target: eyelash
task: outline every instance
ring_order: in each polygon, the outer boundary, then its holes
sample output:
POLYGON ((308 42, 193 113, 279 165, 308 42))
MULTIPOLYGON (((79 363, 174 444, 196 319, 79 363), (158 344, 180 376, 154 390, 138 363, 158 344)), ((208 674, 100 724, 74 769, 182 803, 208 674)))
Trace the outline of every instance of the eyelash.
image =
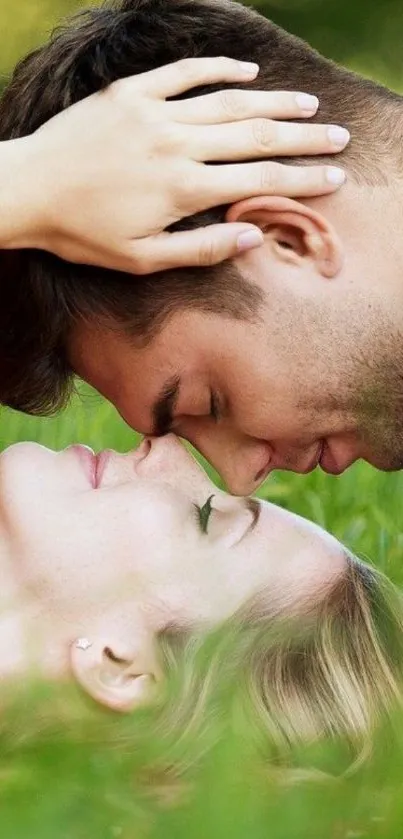
POLYGON ((199 505, 193 504, 194 508, 197 519, 197 522, 200 528, 202 533, 207 534, 208 532, 208 523, 212 512, 212 508, 211 503, 214 496, 212 494, 201 508, 199 505))
POLYGON ((221 412, 219 400, 217 394, 213 391, 211 391, 210 406, 210 417, 216 422, 220 421, 221 416, 221 412))

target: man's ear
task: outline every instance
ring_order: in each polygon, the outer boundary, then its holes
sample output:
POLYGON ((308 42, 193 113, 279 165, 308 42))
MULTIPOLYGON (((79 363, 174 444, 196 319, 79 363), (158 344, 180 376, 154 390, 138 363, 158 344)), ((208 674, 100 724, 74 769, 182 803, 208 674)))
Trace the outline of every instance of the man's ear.
POLYGON ((276 258, 286 263, 298 266, 310 261, 324 278, 334 278, 340 271, 343 264, 343 250, 341 242, 334 228, 325 217, 304 204, 287 198, 266 196, 261 196, 244 200, 231 206, 226 215, 226 222, 248 222, 260 227, 264 234, 267 243, 271 248, 276 258))
POLYGON ((115 637, 92 637, 78 639, 72 645, 70 651, 70 663, 75 679, 83 690, 96 701, 115 711, 127 712, 152 700, 160 674, 155 655, 153 638, 142 633, 138 644, 134 643, 128 646, 115 637))

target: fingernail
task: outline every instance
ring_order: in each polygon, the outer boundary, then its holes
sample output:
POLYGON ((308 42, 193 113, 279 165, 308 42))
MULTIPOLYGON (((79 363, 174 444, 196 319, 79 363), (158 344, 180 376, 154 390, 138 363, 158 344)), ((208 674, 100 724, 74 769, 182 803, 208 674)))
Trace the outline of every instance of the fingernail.
POLYGON ((250 75, 256 76, 260 69, 258 64, 251 62, 238 62, 238 64, 242 72, 246 73, 250 75))
POLYGON ((296 101, 298 106, 302 111, 306 111, 311 113, 315 113, 318 109, 319 105, 319 99, 315 96, 303 93, 298 93, 296 97, 296 101))
POLYGON ((327 167, 326 178, 329 183, 336 185, 341 185, 345 183, 346 179, 346 175, 345 171, 339 168, 335 167, 327 167))
POLYGON ((256 229, 254 230, 250 230, 240 234, 237 240, 237 247, 239 252, 245 251, 251 249, 258 247, 262 245, 264 241, 263 233, 260 230, 256 229))
POLYGON ((350 134, 348 130, 344 128, 337 126, 331 126, 328 130, 328 135, 329 139, 333 145, 339 148, 344 148, 350 140, 350 134))

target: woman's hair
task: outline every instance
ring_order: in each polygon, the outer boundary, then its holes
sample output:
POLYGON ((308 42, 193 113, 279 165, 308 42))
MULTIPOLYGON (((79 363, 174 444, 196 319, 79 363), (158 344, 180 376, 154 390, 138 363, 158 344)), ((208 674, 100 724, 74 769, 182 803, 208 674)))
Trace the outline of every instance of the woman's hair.
POLYGON ((162 658, 175 683, 174 697, 164 713, 165 725, 178 734, 197 733, 204 729, 218 712, 222 696, 236 696, 248 737, 254 732, 269 749, 276 751, 326 736, 343 737, 361 753, 378 723, 402 702, 403 643, 402 604, 399 592, 381 573, 348 556, 345 573, 307 614, 288 617, 270 612, 262 595, 236 615, 225 629, 207 642, 185 630, 170 628, 160 637, 162 658))
POLYGON ((190 782, 196 777, 193 770, 214 760, 216 746, 230 744, 236 759, 242 754, 263 759, 265 775, 273 769, 273 781, 324 780, 335 773, 354 770, 371 751, 378 722, 393 720, 393 711, 402 704, 403 641, 401 596, 397 590, 381 573, 349 557, 344 574, 309 611, 290 617, 272 611, 263 592, 223 626, 209 635, 179 626, 166 627, 159 639, 161 658, 166 677, 154 703, 128 716, 106 714, 104 709, 82 704, 75 688, 69 695, 65 684, 21 686, 21 696, 3 693, 2 704, 8 699, 8 722, 1 733, 11 752, 20 744, 30 744, 31 754, 44 743, 71 740, 79 750, 87 743, 106 746, 109 754, 132 755, 137 782, 146 784, 147 793, 182 795, 184 774, 190 782), (329 767, 329 741, 321 749, 323 738, 334 739, 336 759, 329 767))

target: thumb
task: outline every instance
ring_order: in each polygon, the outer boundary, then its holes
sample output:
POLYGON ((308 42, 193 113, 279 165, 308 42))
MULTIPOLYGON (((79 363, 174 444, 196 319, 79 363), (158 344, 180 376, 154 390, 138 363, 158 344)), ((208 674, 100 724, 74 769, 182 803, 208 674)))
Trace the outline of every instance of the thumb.
POLYGON ((263 235, 259 228, 249 224, 231 223, 224 223, 200 228, 189 231, 173 233, 165 232, 139 240, 133 241, 133 265, 131 270, 137 274, 145 274, 177 267, 196 266, 212 266, 248 250, 261 246, 264 240, 263 235))

